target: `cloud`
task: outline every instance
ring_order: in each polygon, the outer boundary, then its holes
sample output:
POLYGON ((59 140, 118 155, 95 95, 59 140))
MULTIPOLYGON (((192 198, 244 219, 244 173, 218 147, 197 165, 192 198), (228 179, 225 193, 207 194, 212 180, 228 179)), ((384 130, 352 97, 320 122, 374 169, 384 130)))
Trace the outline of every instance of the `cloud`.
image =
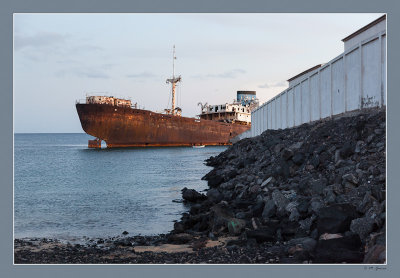
POLYGON ((55 63, 63 65, 68 64, 79 64, 80 62, 80 61, 73 59, 65 58, 67 59, 64 59, 56 60, 55 63))
POLYGON ((72 69, 65 70, 61 70, 57 72, 56 71, 56 76, 59 77, 63 77, 67 75, 73 75, 78 77, 103 79, 107 79, 111 77, 106 73, 97 69, 95 70, 87 68, 70 68, 72 69))
POLYGON ((211 74, 201 75, 191 76, 194 78, 198 78, 202 79, 207 78, 230 78, 232 79, 238 77, 238 75, 246 73, 246 71, 242 69, 234 69, 232 70, 217 74, 211 74))
POLYGON ((118 64, 112 63, 106 63, 105 65, 104 63, 101 67, 105 69, 110 69, 117 65, 118 64))
POLYGON ((270 88, 270 84, 269 86, 268 83, 266 83, 262 85, 257 86, 260 88, 270 88))
MULTIPOLYGON (((80 60, 82 55, 86 56, 104 50, 104 48, 93 44, 81 43, 81 41, 75 39, 69 35, 51 32, 41 32, 31 36, 15 34, 14 37, 14 48, 16 55, 22 55, 26 58, 35 62, 42 61, 40 62, 51 60, 50 56, 58 58, 56 62, 60 64, 69 63, 71 64, 73 60, 78 61, 80 60)), ((80 64, 80 62, 76 62, 75 64, 80 64)))
POLYGON ((85 76, 89 78, 93 78, 108 79, 109 77, 109 75, 101 72, 82 72, 82 75, 85 76))
POLYGON ((84 53, 91 53, 95 51, 103 51, 104 49, 105 48, 96 45, 84 44, 80 45, 77 45, 72 47, 67 50, 69 53, 69 54, 84 53))
POLYGON ((156 75, 152 73, 146 72, 141 72, 143 73, 133 74, 126 75, 126 77, 131 78, 152 78, 156 77, 156 75))
POLYGON ((282 87, 286 87, 287 85, 285 81, 282 81, 280 82, 275 83, 271 84, 267 83, 257 86, 260 88, 267 88, 282 87))
POLYGON ((37 48, 41 48, 55 45, 65 43, 67 36, 62 34, 56 33, 46 32, 42 32, 31 36, 27 36, 15 35, 14 38, 14 48, 16 51, 25 48, 29 48, 29 47, 37 49, 37 48))
POLYGON ((274 87, 275 86, 276 87, 283 87, 287 86, 287 82, 285 81, 280 81, 282 82, 275 83, 274 87))

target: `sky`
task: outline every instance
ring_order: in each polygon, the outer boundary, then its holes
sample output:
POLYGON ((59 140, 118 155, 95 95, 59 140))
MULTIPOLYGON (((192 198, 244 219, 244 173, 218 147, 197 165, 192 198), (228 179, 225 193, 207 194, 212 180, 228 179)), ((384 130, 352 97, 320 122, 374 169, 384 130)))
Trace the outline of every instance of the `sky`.
POLYGON ((315 65, 328 62, 343 52, 343 38, 381 16, 382 14, 271 14, 265 13, 249 14, 139 14, 14 14, 14 133, 83 133, 75 107, 75 101, 85 99, 86 94, 107 95, 129 98, 140 107, 148 110, 159 111, 171 106, 171 88, 166 79, 172 77, 172 48, 176 45, 175 73, 183 78, 177 89, 177 106, 182 108, 183 116, 194 117, 200 113, 199 103, 218 104, 231 103, 240 89, 256 91, 261 104, 286 89, 288 84, 286 80, 315 65))

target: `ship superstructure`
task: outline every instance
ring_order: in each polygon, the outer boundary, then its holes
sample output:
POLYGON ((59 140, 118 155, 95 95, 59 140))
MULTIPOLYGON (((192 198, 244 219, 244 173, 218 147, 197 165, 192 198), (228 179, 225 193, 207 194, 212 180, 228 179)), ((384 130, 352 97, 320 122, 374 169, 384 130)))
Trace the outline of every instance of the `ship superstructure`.
POLYGON ((199 115, 200 119, 210 120, 224 122, 229 123, 233 123, 245 125, 251 125, 251 111, 257 108, 259 103, 256 97, 255 91, 237 91, 237 99, 231 103, 227 103, 218 105, 211 105, 199 103, 201 107, 201 114, 199 115), (251 96, 247 98, 247 94, 251 96))
POLYGON ((86 99, 86 104, 100 104, 116 106, 123 107, 131 107, 132 105, 132 101, 128 99, 114 98, 116 97, 110 96, 87 96, 86 99))

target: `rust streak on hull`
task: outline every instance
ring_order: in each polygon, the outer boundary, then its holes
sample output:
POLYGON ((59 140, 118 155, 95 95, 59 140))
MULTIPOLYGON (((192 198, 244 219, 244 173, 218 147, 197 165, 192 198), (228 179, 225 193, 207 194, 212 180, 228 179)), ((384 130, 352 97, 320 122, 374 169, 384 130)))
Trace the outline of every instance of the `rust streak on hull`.
POLYGON ((230 139, 249 129, 251 125, 245 125, 225 123, 208 120, 199 120, 197 119, 157 113, 146 110, 135 109, 128 107, 122 107, 100 104, 78 104, 76 106, 83 130, 90 135, 105 141, 108 148, 120 147, 172 146, 216 145, 230 145, 230 139))

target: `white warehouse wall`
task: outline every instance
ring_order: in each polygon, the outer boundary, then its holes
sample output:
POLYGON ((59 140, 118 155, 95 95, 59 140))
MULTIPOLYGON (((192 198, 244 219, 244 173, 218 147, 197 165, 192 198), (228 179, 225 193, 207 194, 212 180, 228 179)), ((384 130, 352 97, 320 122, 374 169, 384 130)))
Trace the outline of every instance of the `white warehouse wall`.
POLYGON ((300 76, 295 79, 294 79, 290 81, 288 81, 289 85, 289 87, 291 87, 295 85, 305 78, 310 76, 314 74, 314 73, 319 70, 318 69, 314 69, 316 70, 311 71, 300 76))
POLYGON ((282 129, 295 126, 355 110, 386 105, 386 31, 382 31, 368 38, 349 48, 345 52, 319 68, 310 75, 304 76, 300 82, 288 88, 252 112, 252 129, 238 136, 239 139, 256 136, 268 129, 282 129))
POLYGON ((344 50, 345 52, 350 49, 359 44, 360 42, 365 40, 374 35, 385 31, 386 29, 386 20, 384 20, 380 22, 361 33, 348 40, 344 42, 344 50))

